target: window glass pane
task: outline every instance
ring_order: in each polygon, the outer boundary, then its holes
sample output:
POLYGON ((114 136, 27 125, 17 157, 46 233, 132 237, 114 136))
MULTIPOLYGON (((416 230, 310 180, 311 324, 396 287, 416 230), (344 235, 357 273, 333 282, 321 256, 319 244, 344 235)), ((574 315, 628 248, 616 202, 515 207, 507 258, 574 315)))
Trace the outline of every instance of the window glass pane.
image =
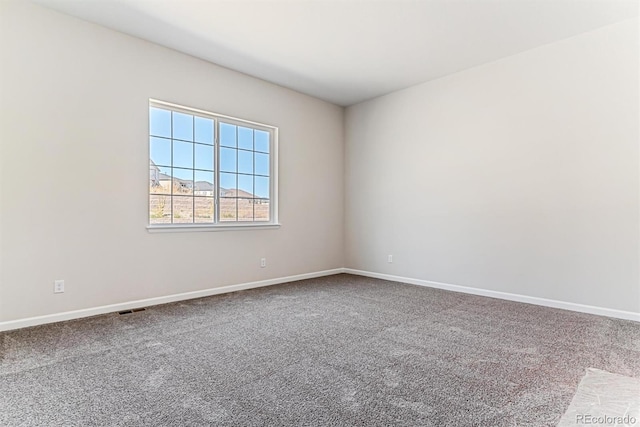
POLYGON ((150 161, 149 180, 149 193, 161 193, 161 189, 159 181, 159 168, 150 161))
POLYGON ((267 199, 254 199, 254 221, 270 221, 270 201, 267 199))
POLYGON ((150 140, 150 157, 153 162, 157 165, 171 166, 171 140, 163 138, 151 137, 150 140))
POLYGON ((255 176, 255 197, 264 198, 270 198, 269 189, 269 178, 265 177, 255 176))
POLYGON ((236 126, 225 123, 220 123, 220 146, 236 147, 236 126))
POLYGON ((269 154, 255 153, 255 174, 269 176, 269 154))
POLYGON ((173 202, 173 223, 193 223, 193 205, 194 199, 190 196, 172 196, 173 202))
POLYGON ((150 224, 163 224, 171 222, 171 197, 164 195, 150 195, 149 208, 149 220, 150 224))
POLYGON ((214 147, 210 145, 195 144, 195 168, 198 169, 214 170, 214 147))
POLYGON ((207 196, 211 197, 215 196, 214 183, 214 176, 213 172, 195 171, 194 194, 198 196, 207 196))
POLYGON ((238 148, 248 149, 249 150, 253 150, 253 130, 249 128, 243 127, 238 127, 238 148))
POLYGON ((269 153, 269 139, 270 135, 269 132, 259 130, 255 130, 255 151, 259 151, 269 153))
POLYGON ((238 186, 239 192, 238 197, 245 197, 250 198, 254 197, 253 194, 253 175, 238 175, 238 186))
POLYGON ((173 143, 173 167, 193 168, 193 151, 194 145, 191 143, 174 140, 173 143))
POLYGON ((227 172, 237 172, 237 162, 236 158, 237 150, 235 149, 220 147, 220 170, 227 172))
POLYGON ((195 197, 195 223, 212 223, 214 220, 214 199, 207 197, 195 197))
POLYGON ((162 169, 150 163, 150 169, 149 192, 155 194, 170 194, 170 189, 168 176, 162 173, 162 169))
POLYGON ((236 215, 237 203, 236 205, 237 199, 233 198, 220 198, 220 222, 231 221, 236 221, 237 217, 236 215))
POLYGON ((150 107, 149 128, 150 135, 171 138, 171 112, 160 108, 150 107))
POLYGON ((238 172, 242 173, 253 174, 253 152, 249 151, 238 150, 238 172))
MULTIPOLYGON (((150 193, 165 194, 171 194, 171 180, 172 182, 171 173, 171 168, 165 167, 157 167, 158 171, 157 176, 157 185, 152 185, 153 189, 150 193)), ((157 174, 150 169, 150 178, 157 174)))
POLYGON ((238 212, 238 221, 253 221, 253 199, 239 198, 237 202, 238 212))
POLYGON ((236 197, 237 179, 237 175, 229 173, 220 173, 220 197, 236 197))
POLYGON ((213 120, 199 117, 195 116, 195 141, 200 143, 213 145, 214 141, 214 124, 213 120))
POLYGON ((173 138, 188 141, 193 141, 193 117, 194 116, 177 112, 173 112, 173 138))
POLYGON ((172 188, 173 194, 184 195, 188 195, 192 194, 193 186, 193 170, 185 169, 177 169, 172 169, 173 181, 173 186, 172 188))

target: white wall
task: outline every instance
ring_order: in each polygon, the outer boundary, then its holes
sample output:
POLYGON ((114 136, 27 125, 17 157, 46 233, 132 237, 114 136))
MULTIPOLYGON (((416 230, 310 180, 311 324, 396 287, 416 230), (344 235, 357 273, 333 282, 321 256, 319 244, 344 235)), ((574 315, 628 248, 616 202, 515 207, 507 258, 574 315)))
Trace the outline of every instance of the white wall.
POLYGON ((356 105, 346 110, 346 266, 362 270, 640 313, 639 240, 639 109, 638 22, 636 18, 356 105), (387 263, 387 254, 394 254, 394 264, 387 263))
POLYGON ((617 309, 640 312, 639 140, 638 21, 629 21, 546 46, 348 108, 343 129, 343 109, 315 99, 146 42, 23 2, 3 1, 0 10, 0 322, 346 266, 357 269, 617 309), (280 127, 280 230, 153 234, 147 233, 147 102, 152 97, 280 127), (66 279, 66 293, 52 294, 53 279, 66 279), (260 270, 257 259, 266 255, 270 266, 260 270), (386 263, 387 255, 394 254, 394 264, 386 263))
POLYGON ((0 2, 0 213, 0 322, 221 286, 343 267, 343 108, 207 63, 201 60, 24 2, 0 2), (280 230, 149 234, 147 230, 148 104, 149 97, 278 126, 280 130, 280 230), (53 295, 53 279, 66 279, 66 293, 53 295), (268 258, 268 268, 259 269, 259 257, 268 258))

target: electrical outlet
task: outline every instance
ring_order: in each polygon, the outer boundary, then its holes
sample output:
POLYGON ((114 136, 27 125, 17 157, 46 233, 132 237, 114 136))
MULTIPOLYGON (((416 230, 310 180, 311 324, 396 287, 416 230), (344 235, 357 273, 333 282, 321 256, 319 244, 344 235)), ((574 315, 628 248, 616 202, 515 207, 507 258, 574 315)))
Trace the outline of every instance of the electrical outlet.
POLYGON ((393 261, 393 255, 389 254, 391 255, 388 255, 388 263, 392 263, 393 261))
POLYGON ((64 288, 64 280, 55 280, 54 283, 54 293, 64 293, 65 289, 64 288))
POLYGON ((261 268, 265 268, 266 266, 266 258, 261 258, 260 262, 260 266, 261 268))

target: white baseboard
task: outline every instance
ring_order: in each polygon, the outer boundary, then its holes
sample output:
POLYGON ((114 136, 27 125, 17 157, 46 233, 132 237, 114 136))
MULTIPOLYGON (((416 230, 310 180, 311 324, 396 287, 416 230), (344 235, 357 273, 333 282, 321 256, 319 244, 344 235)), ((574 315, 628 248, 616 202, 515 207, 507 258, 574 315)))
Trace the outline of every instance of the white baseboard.
POLYGON ((209 296, 243 290, 344 273, 446 290, 543 306, 585 313, 640 322, 640 313, 612 309, 522 295, 456 285, 411 278, 346 268, 335 269, 239 284, 165 296, 127 302, 22 319, 0 322, 0 332, 33 326, 75 319, 126 310, 209 296))
POLYGON ((591 314, 640 322, 640 313, 619 310, 555 300, 483 289, 410 278, 347 268, 346 268, 342 270, 345 273, 375 278, 446 290, 500 299, 520 302, 561 309, 591 314))
POLYGON ((8 321, 0 322, 0 332, 33 326, 69 320, 109 313, 143 307, 209 296, 243 290, 320 277, 343 273, 345 269, 339 268, 337 269, 327 270, 278 278, 201 290, 133 301, 65 312, 8 321))

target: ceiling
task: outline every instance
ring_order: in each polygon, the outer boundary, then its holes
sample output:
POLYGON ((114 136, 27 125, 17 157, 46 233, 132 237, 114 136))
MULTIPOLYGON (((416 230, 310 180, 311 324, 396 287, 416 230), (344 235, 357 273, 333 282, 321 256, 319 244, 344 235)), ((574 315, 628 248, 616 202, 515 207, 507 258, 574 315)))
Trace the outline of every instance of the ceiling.
POLYGON ((638 16, 638 0, 377 0, 287 0, 222 1, 210 0, 33 0, 39 4, 206 60, 343 106, 358 102, 617 22, 638 16))

